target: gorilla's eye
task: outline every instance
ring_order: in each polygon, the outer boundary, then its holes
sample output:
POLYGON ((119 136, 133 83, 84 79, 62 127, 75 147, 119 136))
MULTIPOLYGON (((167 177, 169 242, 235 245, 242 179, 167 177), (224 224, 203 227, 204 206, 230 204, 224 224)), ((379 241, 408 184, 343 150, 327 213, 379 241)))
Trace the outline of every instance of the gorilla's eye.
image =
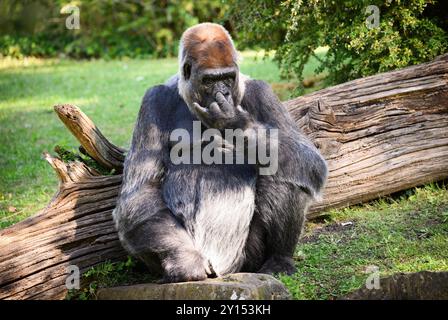
POLYGON ((236 76, 235 72, 231 71, 229 72, 220 72, 208 74, 205 74, 202 78, 202 84, 207 85, 211 85, 217 82, 222 82, 229 86, 230 85, 232 85, 236 78, 236 76))
POLYGON ((210 77, 205 76, 204 78, 203 76, 202 83, 203 85, 208 86, 213 85, 216 81, 216 80, 210 77))
POLYGON ((191 64, 187 63, 185 63, 183 67, 183 74, 185 79, 188 80, 190 78, 191 72, 191 64))

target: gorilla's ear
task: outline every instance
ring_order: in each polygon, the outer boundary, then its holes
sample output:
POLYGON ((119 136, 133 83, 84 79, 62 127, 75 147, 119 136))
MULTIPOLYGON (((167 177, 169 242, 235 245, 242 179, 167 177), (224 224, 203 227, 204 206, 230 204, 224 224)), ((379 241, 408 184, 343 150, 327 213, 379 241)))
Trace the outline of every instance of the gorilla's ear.
POLYGON ((189 62, 185 62, 183 66, 183 75, 185 80, 188 80, 190 78, 191 74, 191 64, 189 62))

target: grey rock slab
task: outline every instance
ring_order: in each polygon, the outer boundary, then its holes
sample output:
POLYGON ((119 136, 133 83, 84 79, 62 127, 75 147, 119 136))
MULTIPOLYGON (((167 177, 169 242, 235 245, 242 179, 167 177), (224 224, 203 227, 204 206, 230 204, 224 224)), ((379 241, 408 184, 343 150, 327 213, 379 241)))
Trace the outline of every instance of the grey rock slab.
POLYGON ((438 272, 420 271, 422 272, 410 273, 398 273, 385 278, 381 278, 379 282, 380 288, 378 289, 373 289, 361 288, 339 299, 344 300, 444 300, 448 299, 448 272, 438 272))
POLYGON ((102 300, 209 300, 284 300, 291 299, 291 295, 283 284, 272 276, 264 274, 248 273, 236 273, 213 279, 209 279, 202 281, 162 284, 149 283, 125 286, 105 288, 99 289, 97 293, 97 299, 102 300))

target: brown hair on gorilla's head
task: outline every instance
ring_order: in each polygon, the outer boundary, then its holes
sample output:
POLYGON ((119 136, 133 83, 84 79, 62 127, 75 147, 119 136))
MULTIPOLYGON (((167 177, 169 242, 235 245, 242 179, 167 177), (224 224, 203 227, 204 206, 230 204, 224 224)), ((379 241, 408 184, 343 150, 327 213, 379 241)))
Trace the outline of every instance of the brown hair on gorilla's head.
POLYGON ((207 108, 214 102, 216 102, 216 94, 221 93, 231 104, 238 105, 242 100, 245 87, 244 81, 240 80, 241 76, 238 64, 238 55, 231 38, 229 34, 225 28, 217 24, 211 23, 201 23, 186 30, 183 34, 180 42, 179 55, 179 72, 176 78, 178 91, 192 113, 195 113, 194 103, 207 108))
POLYGON ((182 36, 179 55, 180 55, 180 62, 187 56, 194 60, 198 67, 206 69, 207 68, 222 68, 234 66, 237 62, 237 55, 231 37, 225 28, 218 24, 210 23, 201 23, 186 30, 182 36))

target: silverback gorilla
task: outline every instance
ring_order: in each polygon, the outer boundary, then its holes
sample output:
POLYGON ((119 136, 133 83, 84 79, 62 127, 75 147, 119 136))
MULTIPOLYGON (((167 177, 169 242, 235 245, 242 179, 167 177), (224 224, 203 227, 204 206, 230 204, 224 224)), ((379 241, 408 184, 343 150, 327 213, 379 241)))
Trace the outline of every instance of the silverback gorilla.
MULTIPOLYGON (((134 131, 131 146, 125 161, 123 182, 116 209, 113 214, 121 243, 130 254, 142 260, 152 272, 162 275, 165 282, 200 280, 233 272, 294 273, 295 269, 292 257, 300 235, 308 206, 322 189, 327 177, 326 163, 312 143, 299 131, 285 108, 266 83, 251 79, 239 72, 237 53, 228 32, 218 24, 203 23, 186 30, 182 36, 179 55, 179 72, 166 83, 149 89, 144 96, 134 131), (240 153, 248 154, 252 142, 265 142, 276 151, 277 169, 269 174, 259 174, 265 166, 256 154, 254 161, 215 163, 174 163, 170 151, 173 147, 172 132, 177 129, 193 134, 194 122, 200 123, 200 131, 213 129, 215 134, 238 129, 243 132, 245 148, 240 153), (276 129, 277 134, 260 136, 276 129)), ((232 158, 236 157, 235 140, 217 139, 224 153, 232 158)))

